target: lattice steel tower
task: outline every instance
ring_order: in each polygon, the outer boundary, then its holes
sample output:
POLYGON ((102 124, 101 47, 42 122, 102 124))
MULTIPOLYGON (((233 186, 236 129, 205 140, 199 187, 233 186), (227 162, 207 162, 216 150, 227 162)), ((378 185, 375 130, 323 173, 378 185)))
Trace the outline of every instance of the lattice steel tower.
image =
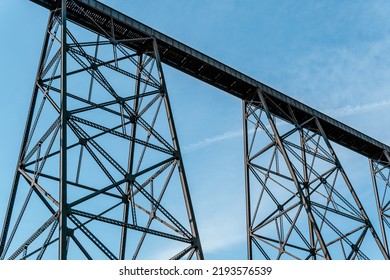
POLYGON ((169 100, 156 40, 152 37, 129 39, 124 38, 124 31, 113 19, 107 20, 97 14, 89 14, 75 1, 51 1, 51 10, 18 163, 1 239, 0 250, 1 259, 40 259, 44 258, 75 259, 126 259, 149 258, 182 259, 203 258, 201 246, 169 100), (89 29, 73 23, 67 15, 67 8, 83 16, 89 29), (142 45, 136 51, 123 43, 142 45))
POLYGON ((333 148, 320 119, 314 116, 303 116, 290 106, 281 106, 259 90, 252 100, 244 101, 244 112, 247 204, 248 246, 249 258, 274 259, 355 259, 388 258, 388 251, 377 234, 372 223, 333 148))

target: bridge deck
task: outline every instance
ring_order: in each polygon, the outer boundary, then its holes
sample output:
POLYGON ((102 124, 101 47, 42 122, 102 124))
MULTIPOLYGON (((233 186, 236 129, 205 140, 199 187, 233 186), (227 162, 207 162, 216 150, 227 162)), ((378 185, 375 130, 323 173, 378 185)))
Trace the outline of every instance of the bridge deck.
MULTIPOLYGON (((286 108, 290 105, 300 123, 313 117, 318 117, 329 139, 368 158, 385 162, 390 162, 386 153, 390 153, 390 147, 340 122, 280 92, 230 67, 184 44, 149 27, 95 0, 73 0, 68 3, 68 17, 71 21, 95 32, 104 37, 111 32, 112 21, 115 28, 115 35, 117 40, 156 37, 159 47, 160 57, 163 62, 177 69, 239 98, 245 100, 250 97, 256 96, 256 90, 260 89, 274 105, 269 107, 272 113, 283 118, 280 108, 286 108), (92 19, 99 24, 99 28, 89 19, 92 19)), ((29 0, 51 10, 56 9, 61 1, 55 0, 29 0)), ((140 41, 129 41, 122 44, 136 50, 142 50, 146 45, 140 41)), ((310 129, 310 122, 305 125, 310 129)))

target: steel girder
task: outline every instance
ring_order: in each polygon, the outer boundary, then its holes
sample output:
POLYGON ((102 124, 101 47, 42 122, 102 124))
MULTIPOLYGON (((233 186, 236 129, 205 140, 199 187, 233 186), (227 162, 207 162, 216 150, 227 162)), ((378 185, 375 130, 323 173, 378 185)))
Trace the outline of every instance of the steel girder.
MULTIPOLYGON (((248 259, 366 259, 389 258, 387 247, 383 245, 328 139, 318 119, 314 116, 298 123, 293 110, 290 106, 282 107, 275 103, 259 90, 256 97, 243 102, 246 182, 248 259), (279 109, 277 117, 269 112, 268 106, 279 109)), ((385 206, 382 202, 382 207, 388 207, 388 202, 385 206)))
MULTIPOLYGON (((65 1, 59 1, 59 7, 50 14, 21 149, 1 237, 0 248, 1 259, 170 259, 204 259, 171 109, 156 40, 152 38, 133 39, 145 46, 142 52, 125 47, 116 37, 117 25, 111 24, 111 32, 102 36, 67 21, 65 1)), ((90 19, 92 24, 99 28, 99 21, 90 19)), ((69 0, 72 6, 78 3, 69 0)))

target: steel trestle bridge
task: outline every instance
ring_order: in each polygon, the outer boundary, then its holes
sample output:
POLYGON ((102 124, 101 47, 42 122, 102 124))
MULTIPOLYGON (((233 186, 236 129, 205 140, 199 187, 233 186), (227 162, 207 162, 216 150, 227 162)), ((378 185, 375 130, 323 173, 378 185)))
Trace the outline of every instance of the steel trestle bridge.
POLYGON ((151 253, 158 249, 162 252, 158 257, 167 259, 204 259, 203 251, 181 153, 163 70, 165 64, 224 91, 242 100, 244 141, 246 210, 248 259, 365 259, 378 258, 389 259, 390 253, 387 239, 390 228, 389 211, 390 147, 244 74, 95 0, 30 0, 49 10, 49 18, 20 152, 0 240, 0 259, 144 259, 157 257, 151 253), (370 217, 364 208, 333 147, 333 142, 368 158, 378 216, 370 217), (378 226, 374 226, 373 219, 379 219, 378 226))

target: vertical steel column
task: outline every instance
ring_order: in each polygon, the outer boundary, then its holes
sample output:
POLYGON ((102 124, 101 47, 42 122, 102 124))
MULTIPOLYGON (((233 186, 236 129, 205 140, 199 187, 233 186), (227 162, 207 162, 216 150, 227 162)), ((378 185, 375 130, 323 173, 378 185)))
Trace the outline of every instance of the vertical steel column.
MULTIPOLYGON (((305 143, 304 135, 302 130, 299 130, 301 149, 302 149, 301 154, 301 155, 303 162, 302 166, 304 178, 304 183, 303 181, 304 186, 309 186, 309 177, 307 167, 307 161, 305 143)), ((315 233, 313 225, 310 221, 308 221, 308 225, 310 238, 310 242, 311 248, 315 248, 315 239, 314 237, 315 233)), ((305 196, 309 198, 310 201, 310 193, 309 188, 305 188, 304 190, 305 192, 305 196)), ((316 259, 316 255, 312 253, 312 259, 316 259)))
POLYGON ((62 32, 61 35, 61 87, 60 120, 60 185, 59 208, 59 259, 63 260, 67 260, 67 237, 68 233, 67 222, 67 172, 67 19, 66 6, 67 2, 66 0, 62 0, 61 11, 62 32))
POLYGON ((169 100, 168 93, 166 85, 161 62, 157 42, 155 38, 153 40, 153 48, 162 89, 164 96, 164 101, 166 109, 167 116, 172 137, 173 144, 175 149, 177 153, 176 155, 178 159, 178 168, 184 196, 186 207, 187 212, 193 237, 194 246, 195 246, 198 259, 204 259, 204 257, 199 235, 199 233, 196 221, 192 203, 190 196, 187 179, 184 167, 179 143, 173 117, 171 106, 169 100))
POLYGON ((247 244, 247 256, 248 260, 253 260, 252 239, 251 235, 252 233, 252 224, 251 219, 252 215, 251 212, 250 189, 249 166, 249 158, 248 135, 248 119, 247 108, 248 104, 244 99, 242 103, 243 117, 243 125, 244 147, 244 161, 245 183, 245 188, 246 210, 247 244))
POLYGON ((299 181, 286 151, 282 140, 279 134, 275 124, 273 120, 266 101, 264 96, 260 89, 258 89, 257 92, 271 127, 276 141, 279 148, 283 156, 295 185, 301 200, 301 202, 304 207, 309 219, 309 221, 312 226, 322 249, 324 253, 326 259, 331 259, 330 255, 325 242, 323 238, 320 230, 314 218, 311 208, 310 202, 303 192, 300 185, 299 181))
MULTIPOLYGON (((140 82, 142 69, 142 54, 139 54, 137 69, 136 77, 137 76, 135 87, 134 112, 134 114, 131 126, 131 138, 136 139, 137 126, 136 124, 138 115, 139 107, 140 82)), ((128 182, 126 188, 126 194, 128 198, 124 206, 124 213, 123 222, 128 224, 129 214, 129 210, 130 196, 132 196, 132 190, 133 186, 131 182, 128 182)), ((127 234, 128 230, 125 226, 122 229, 122 234, 120 248, 120 259, 125 259, 126 253, 127 234)), ((129 151, 128 170, 128 174, 133 174, 134 164, 134 160, 135 142, 131 140, 129 151)), ((137 221, 133 221, 134 223, 137 221)))

